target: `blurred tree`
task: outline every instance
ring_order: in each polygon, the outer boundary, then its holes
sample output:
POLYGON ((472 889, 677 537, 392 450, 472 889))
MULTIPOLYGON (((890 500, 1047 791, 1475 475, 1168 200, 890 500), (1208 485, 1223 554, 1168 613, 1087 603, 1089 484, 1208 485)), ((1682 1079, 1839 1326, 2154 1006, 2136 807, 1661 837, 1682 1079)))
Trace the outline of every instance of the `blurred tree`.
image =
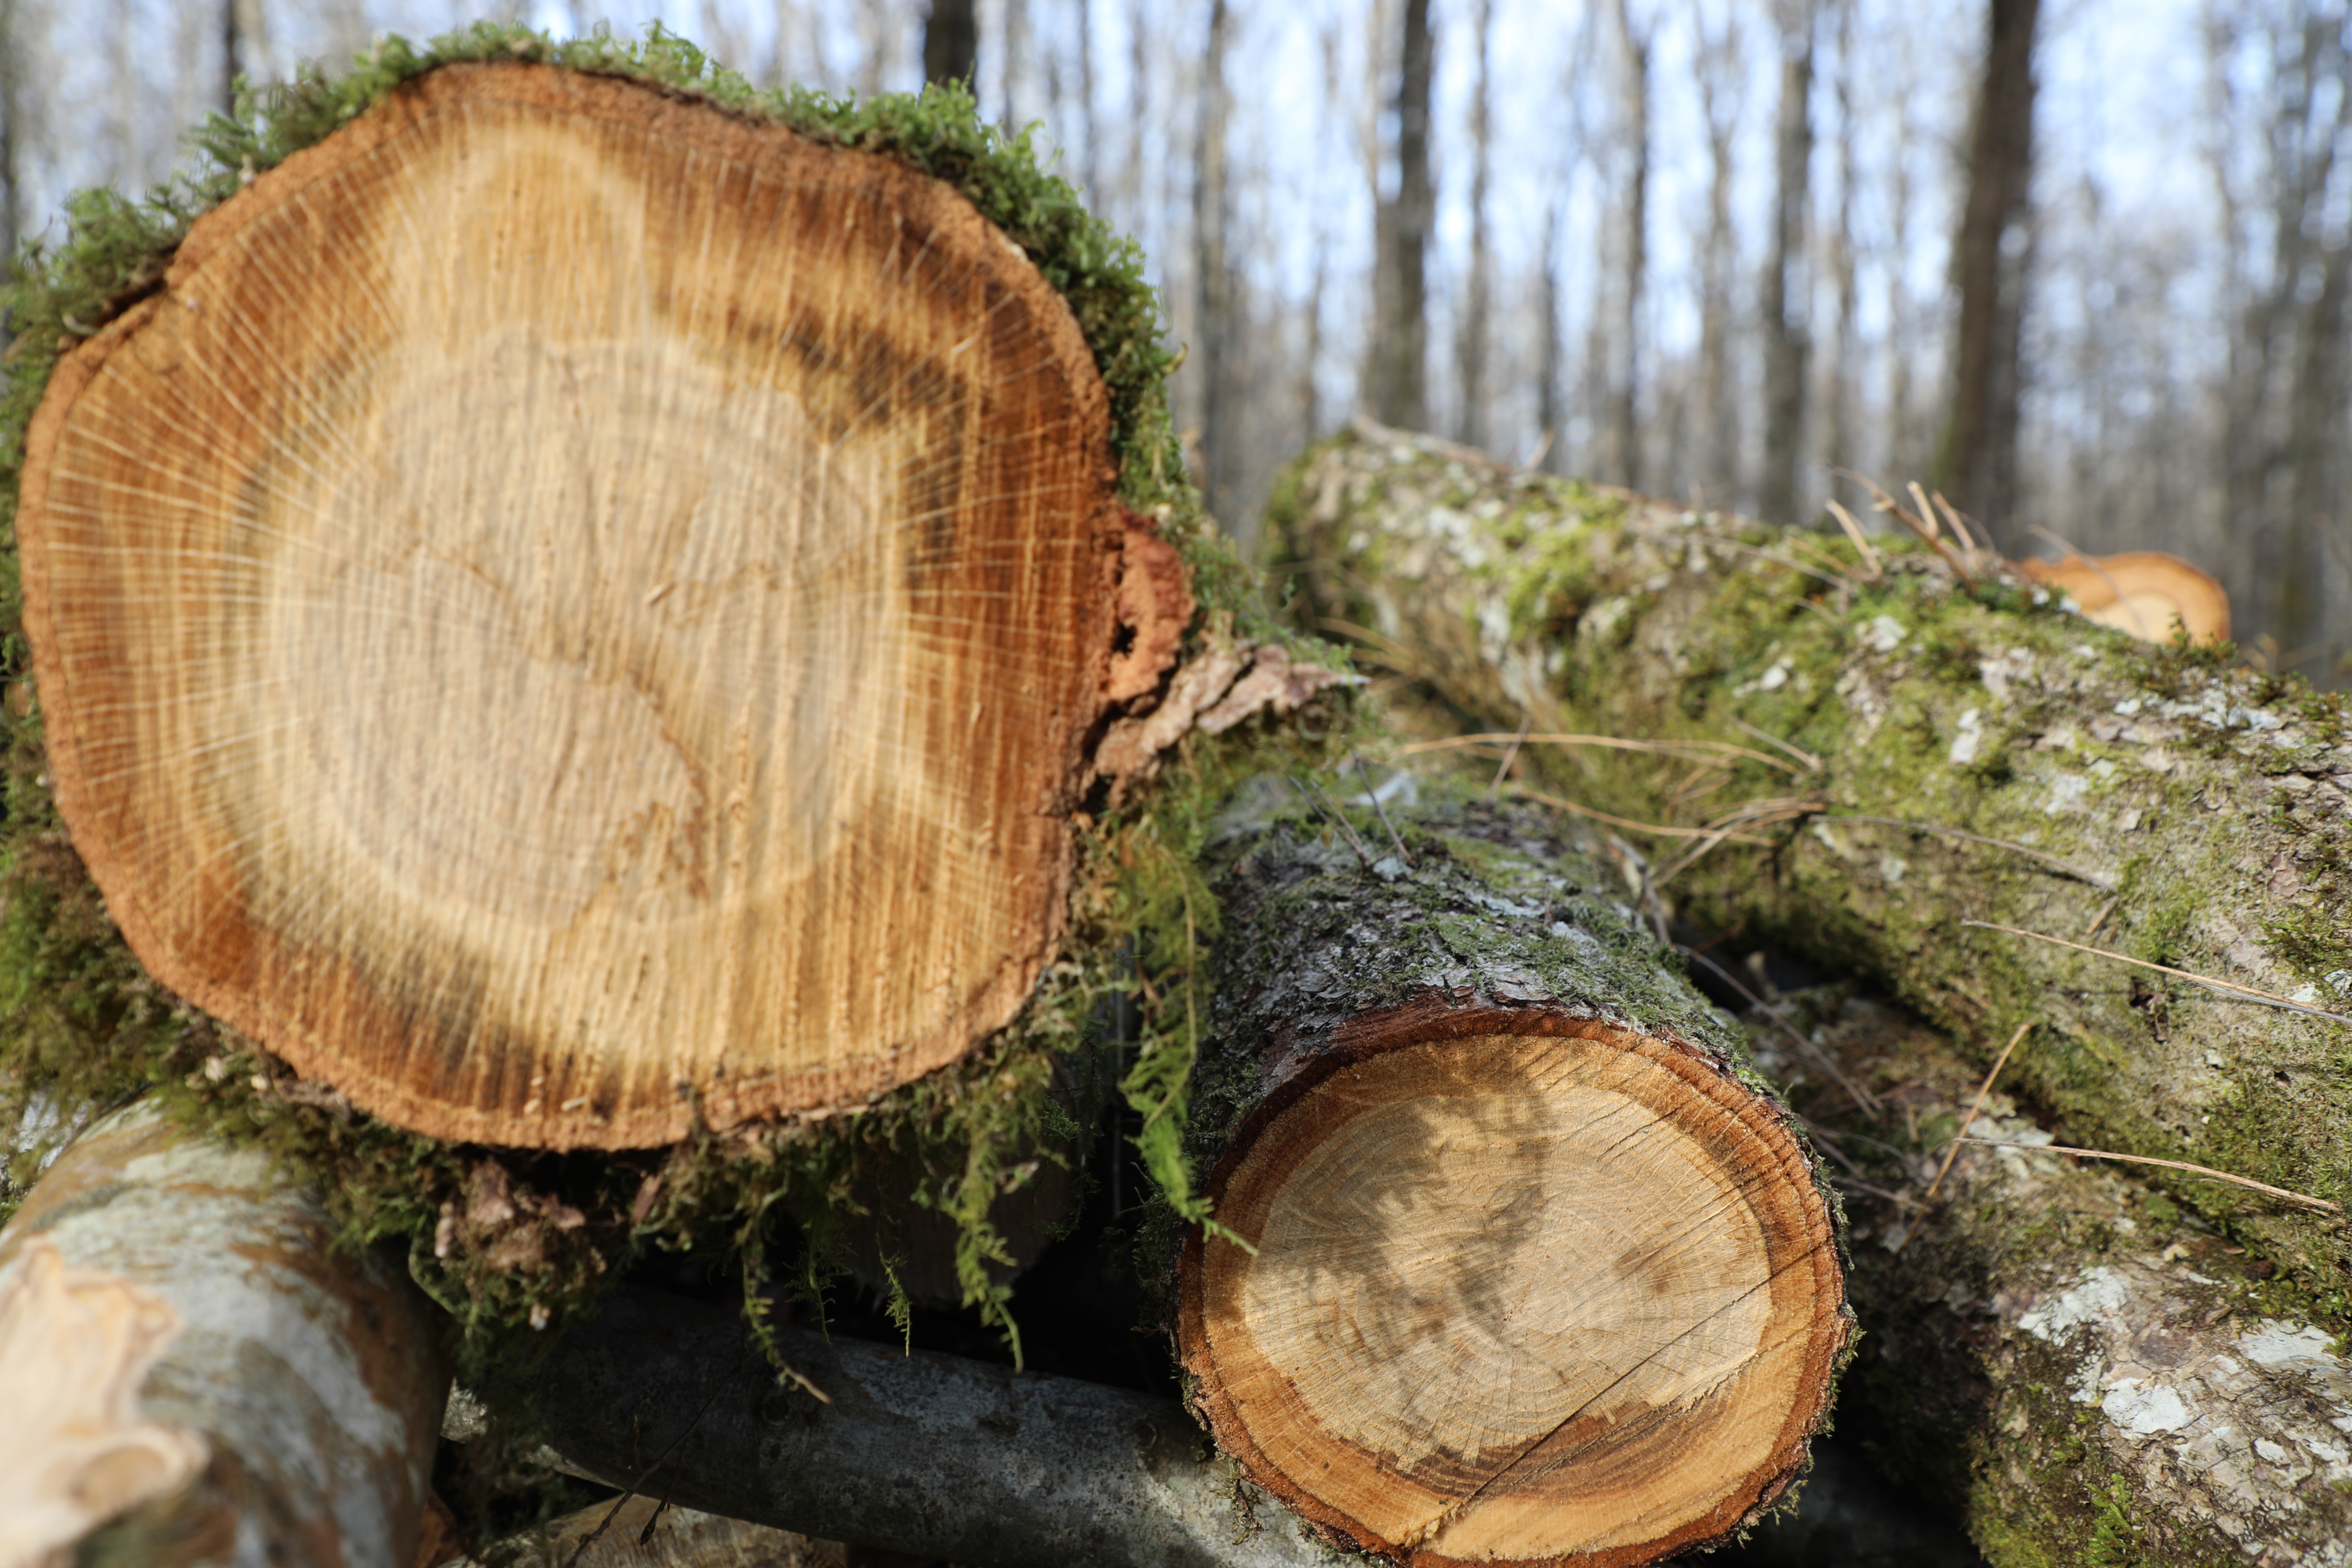
POLYGON ((926 82, 962 82, 969 86, 974 83, 978 48, 978 31, 974 0, 931 0, 925 19, 923 40, 923 72, 926 82))
POLYGON ((1456 336, 1457 374, 1461 402, 1460 437, 1465 444, 1482 450, 1488 444, 1486 375, 1491 329, 1492 278, 1488 206, 1491 130, 1491 37, 1493 27, 1493 0, 1478 0, 1475 21, 1476 58, 1470 119, 1473 172, 1470 202, 1470 258, 1456 336))
POLYGON ((1936 485, 1985 526, 2004 551, 2018 553, 2025 544, 2016 515, 2018 435, 2021 383, 2021 346, 2031 237, 2030 190, 2032 169, 2033 50, 2040 0, 1990 0, 1983 68, 1968 140, 1967 195, 1951 255, 1952 285, 1960 310, 1950 356, 1953 372, 1951 403, 1933 472, 1936 485))
POLYGON ((1739 411, 1730 365, 1737 237, 1733 225, 1734 139, 1741 111, 1745 72, 1738 10, 1727 5, 1720 25, 1711 27, 1702 7, 1695 1, 1691 11, 1696 38, 1690 59, 1705 125, 1708 177, 1706 222, 1699 243, 1697 398, 1702 436, 1697 448, 1696 483, 1720 496, 1738 489, 1739 411))
POLYGON ((1375 417, 1394 426, 1419 429, 1427 425, 1425 264, 1434 209, 1429 137, 1433 48, 1429 0, 1405 0, 1402 8, 1400 63, 1394 97, 1396 184, 1393 193, 1379 192, 1375 221, 1376 239, 1374 325, 1368 363, 1366 399, 1375 417))
POLYGON ((1230 14, 1226 0, 1210 0, 1202 84, 1197 107, 1193 204, 1195 320, 1201 405, 1201 443, 1205 472, 1196 476, 1213 514, 1232 520, 1234 433, 1239 425, 1231 361, 1234 340, 1235 289, 1226 236, 1231 209, 1226 137, 1231 107, 1226 83, 1226 56, 1230 36, 1230 14))
POLYGON ((1780 84, 1775 146, 1776 195, 1770 243, 1759 303, 1765 350, 1765 411, 1764 469, 1757 507, 1761 516, 1772 521, 1797 521, 1809 345, 1806 230, 1813 133, 1811 106, 1816 0, 1780 0, 1780 84))
POLYGON ((1628 0, 1616 0, 1614 18, 1623 58, 1620 84, 1622 100, 1620 134, 1624 163, 1623 240, 1617 287, 1619 352, 1608 395, 1606 478, 1633 489, 1643 484, 1642 441, 1638 418, 1643 374, 1641 318, 1648 269, 1649 192, 1652 155, 1650 112, 1652 42, 1650 26, 1637 26, 1628 0))

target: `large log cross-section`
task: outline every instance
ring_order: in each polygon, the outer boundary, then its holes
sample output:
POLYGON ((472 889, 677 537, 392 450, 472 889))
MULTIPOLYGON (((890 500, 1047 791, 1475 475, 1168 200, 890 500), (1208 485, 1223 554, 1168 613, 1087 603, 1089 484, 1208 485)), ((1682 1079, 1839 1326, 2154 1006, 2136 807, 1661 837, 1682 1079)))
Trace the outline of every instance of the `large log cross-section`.
POLYGON ((1152 687, 1183 624, 1138 634, 1158 594, 1190 613, 1175 554, 1114 501, 1108 396, 1072 310, 1027 258, 951 188, 888 156, 826 146, 643 83, 520 63, 439 68, 199 219, 156 290, 61 361, 29 433, 19 527, 29 632, 58 805, 116 920, 151 973, 374 1113, 434 1136, 550 1147, 655 1145, 754 1115, 849 1106, 957 1058, 1024 1005, 1066 926, 1075 809, 1111 704, 1152 687))

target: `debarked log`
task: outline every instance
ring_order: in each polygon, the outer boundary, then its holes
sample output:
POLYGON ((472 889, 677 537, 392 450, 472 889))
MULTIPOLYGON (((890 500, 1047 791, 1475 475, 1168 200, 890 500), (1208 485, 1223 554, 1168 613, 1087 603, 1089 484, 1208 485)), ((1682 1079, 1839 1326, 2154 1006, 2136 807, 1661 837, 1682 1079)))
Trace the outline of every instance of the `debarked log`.
POLYGON ((1200 1412, 1247 1475, 1343 1543, 1421 1568, 1471 1563, 1639 1564, 1727 1536, 1771 1503, 1803 1466, 1851 1331, 1832 1210, 1788 1113, 1744 1065, 1743 1042, 1623 902, 1621 875, 1537 808, 1470 800, 1394 801, 1337 832, 1339 805, 1276 785, 1234 807, 1221 841, 1223 921, 1213 1028, 1194 1079, 1192 1140, 1217 1217, 1182 1249, 1178 1338, 1200 1412))
POLYGON ((142 1103, 100 1119, 58 1158, 0 1235, 0 1563, 34 1568, 79 1561, 148 1568, 201 1563, 255 1568, 291 1562, 328 1568, 410 1568, 417 1548, 448 1376, 437 1315, 394 1256, 335 1248, 333 1227, 316 1194, 278 1180, 265 1153, 190 1135, 142 1103))
MULTIPOLYGON (((1433 748, 1484 732, 1486 771, 1517 733, 1517 777, 1641 842, 1662 895, 1694 923, 1869 975, 1985 1062, 2018 1023, 2038 1022, 2005 1078, 2064 1122, 2076 1144, 2219 1168, 2336 1204, 2352 1200, 2352 1085, 2337 1066, 2352 1031, 2352 717, 2342 698, 2222 664, 2210 650, 2156 648, 2090 623, 1984 552, 1883 537, 1871 545, 1513 469, 1437 440, 1367 426, 1313 450, 1287 473, 1268 521, 1296 565, 1307 613, 1349 633, 1391 681, 1394 710, 1433 748)), ((2259 1241, 2315 1298, 2340 1289, 2352 1237, 2326 1209, 2279 1203, 2247 1209, 2225 1187, 2157 1172, 2173 1196, 2259 1241)))
POLYGON ((825 1401, 774 1373, 737 1313, 628 1287, 558 1344, 537 1376, 537 1412, 551 1448, 577 1474, 686 1507, 789 1531, 983 1568, 1333 1568, 1342 1561, 1295 1518, 1206 1449, 1198 1427, 1175 1403, 1124 1390, 782 1327, 774 1331, 781 1355, 825 1401))

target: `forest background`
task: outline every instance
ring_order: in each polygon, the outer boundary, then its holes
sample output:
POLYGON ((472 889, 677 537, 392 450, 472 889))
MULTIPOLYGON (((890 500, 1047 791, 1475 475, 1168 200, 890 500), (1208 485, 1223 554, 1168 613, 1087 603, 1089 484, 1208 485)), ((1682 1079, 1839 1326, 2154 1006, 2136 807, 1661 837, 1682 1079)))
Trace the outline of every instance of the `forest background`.
POLYGON ((1860 511, 1867 494, 1834 470, 1937 485, 2012 554, 2156 548, 2182 553, 2224 581, 2248 659, 2342 687, 2352 668, 2352 5, 2335 0, 0 0, 0 241, 55 244, 68 192, 96 184, 139 193, 179 166, 187 128, 310 59, 336 68, 385 31, 421 38, 485 16, 572 35, 602 24, 632 37, 657 19, 755 80, 869 94, 967 69, 986 113, 1021 128, 1113 225, 1139 237, 1187 357, 1175 380, 1178 420, 1213 510, 1246 544, 1278 464, 1357 412, 1449 435, 1512 460, 1783 521, 1815 521, 1832 495, 1860 511))

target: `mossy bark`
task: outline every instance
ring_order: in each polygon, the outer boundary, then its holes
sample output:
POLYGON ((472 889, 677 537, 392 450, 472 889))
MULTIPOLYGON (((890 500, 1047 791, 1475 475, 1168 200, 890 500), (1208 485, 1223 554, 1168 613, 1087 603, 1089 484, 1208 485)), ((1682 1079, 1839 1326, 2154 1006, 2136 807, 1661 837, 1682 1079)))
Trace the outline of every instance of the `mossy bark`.
POLYGON ((1783 1106, 1747 1065, 1742 1037, 1685 979, 1678 958, 1645 927, 1621 867, 1553 813, 1407 782, 1381 810, 1309 799, 1290 781, 1263 781, 1228 811, 1208 850, 1223 913, 1212 1027, 1194 1081, 1191 1152, 1218 1216, 1182 1248, 1177 1334, 1198 1409, 1248 1475, 1341 1542, 1414 1564, 1491 1562, 1643 1563, 1726 1536, 1761 1515, 1803 1467, 1850 1336, 1832 1200, 1783 1106))
POLYGON ((2032 1151, 2053 1135, 1998 1087, 1968 1131, 2018 1150, 1963 1146, 1929 1205, 1922 1203, 1983 1077, 1946 1038, 1888 1006, 1832 989, 1780 999, 1779 1011, 1831 1062, 1881 1101, 1872 1114, 1806 1066, 1778 1023, 1750 1013, 1757 1060, 1788 1083, 1790 1100, 1858 1168, 1845 1186, 1855 1308, 1864 1327, 1839 1421, 1898 1486, 1956 1510, 1996 1568, 2126 1563, 2143 1568, 2332 1560, 2326 1553, 2352 1531, 2352 1368, 2264 1259, 2231 1243, 2126 1169, 2032 1151))
MULTIPOLYGON (((1351 632, 1391 674, 1397 709, 1426 733, 1516 730, 1676 743, 1671 753, 1530 743, 1517 776, 1647 832, 1662 891, 1692 921, 1873 975, 1984 1059, 2018 1022, 2038 1023, 2005 1079, 2047 1110, 2073 1143, 2214 1166, 2333 1202, 2352 1198, 2352 1024, 2263 1005, 2147 969, 1962 923, 1973 920, 2021 928, 2335 1007, 2351 985, 2351 753, 2342 700, 2227 665, 2218 652, 2150 647, 2092 626, 1991 563, 1882 539, 1874 570, 1848 542, 1505 468, 1445 443, 1367 427, 1307 454, 1278 486, 1270 525, 1318 623, 1351 632)), ((2339 1322, 2352 1305, 2352 1236, 2328 1215, 2161 1173, 2178 1200, 2231 1226, 2287 1267, 2315 1311, 2339 1322)))

